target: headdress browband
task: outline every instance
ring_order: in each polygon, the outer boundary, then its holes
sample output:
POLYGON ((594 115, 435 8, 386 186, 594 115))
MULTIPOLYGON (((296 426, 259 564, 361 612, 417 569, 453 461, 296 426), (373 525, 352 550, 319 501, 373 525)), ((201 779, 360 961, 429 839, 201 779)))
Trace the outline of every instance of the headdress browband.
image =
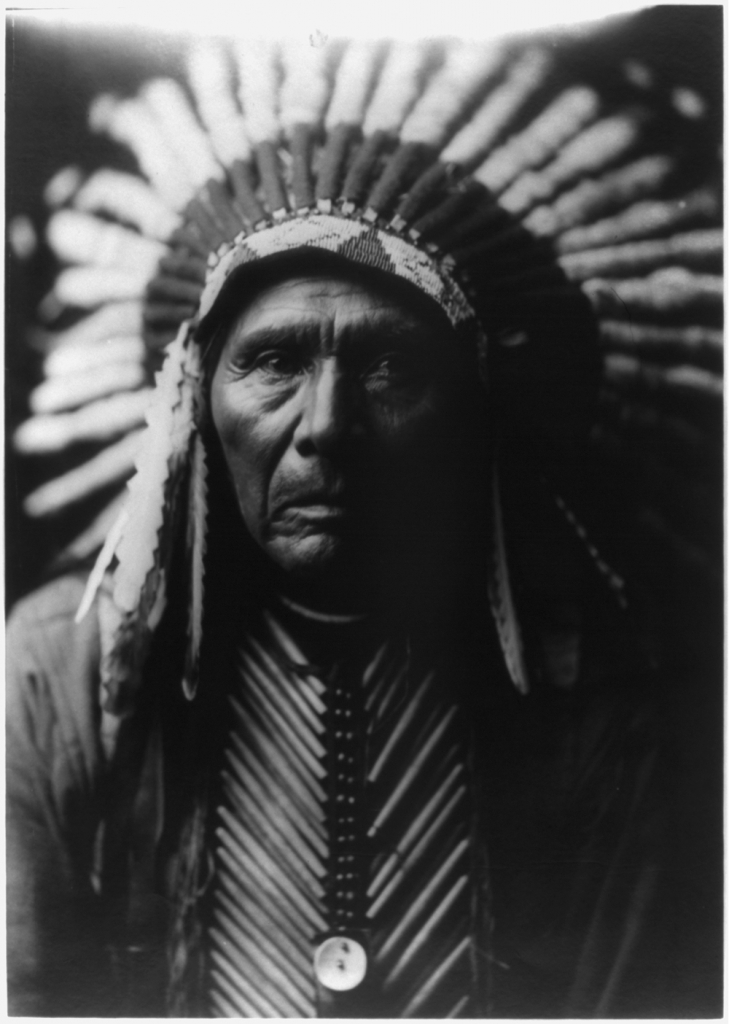
POLYGON ((363 221, 344 216, 313 212, 304 214, 298 213, 248 235, 242 233, 209 258, 205 286, 200 299, 198 314, 201 322, 212 309, 225 283, 237 269, 251 263, 302 250, 318 250, 347 261, 398 277, 408 282, 441 307, 454 329, 458 331, 469 325, 475 331, 477 324, 476 314, 451 274, 452 261, 437 258, 395 234, 363 221))

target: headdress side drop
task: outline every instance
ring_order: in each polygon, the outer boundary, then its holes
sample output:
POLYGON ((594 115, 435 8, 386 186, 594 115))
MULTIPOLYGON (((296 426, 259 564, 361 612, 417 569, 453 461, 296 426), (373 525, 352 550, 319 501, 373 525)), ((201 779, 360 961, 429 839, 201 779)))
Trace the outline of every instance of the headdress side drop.
MULTIPOLYGON (((617 108, 590 85, 561 83, 548 49, 530 45, 276 45, 249 42, 232 47, 234 60, 212 43, 193 49, 188 70, 194 106, 177 81, 151 81, 135 99, 98 98, 90 122, 133 151, 142 176, 102 169, 77 188, 49 220, 49 242, 66 267, 53 288, 59 304, 83 311, 78 323, 53 337, 45 364, 46 380, 30 397, 34 415, 15 435, 18 449, 32 454, 89 440, 110 441, 91 461, 28 496, 27 511, 42 516, 79 502, 137 470, 125 495, 93 522, 69 553, 77 558, 90 554, 106 538, 82 612, 114 560, 114 640, 104 662, 105 709, 118 715, 131 705, 147 642, 164 606, 166 575, 176 524, 186 518, 192 577, 186 692, 193 694, 201 631, 205 514, 205 463, 199 429, 203 408, 196 329, 225 278, 239 263, 306 245, 406 277, 441 305, 456 328, 481 333, 483 363, 505 391, 529 380, 535 407, 514 409, 505 434, 526 437, 560 508, 580 535, 586 533, 561 491, 560 452, 584 426, 583 398, 593 365, 590 318, 597 322, 602 353, 602 409, 628 398, 621 414, 644 411, 655 396, 675 427, 689 406, 716 401, 720 385, 713 369, 722 281, 715 271, 721 252, 717 191, 701 182, 684 194, 672 194, 682 156, 655 148, 650 129, 656 101, 645 76, 632 88, 631 103, 617 108), (152 399, 144 383, 164 347, 167 353, 152 399), (585 325, 585 339, 569 335, 573 323, 585 325)), ((527 672, 498 477, 495 481, 494 552, 490 599, 507 666, 517 687, 525 691, 527 672)), ((684 98, 670 109, 683 145, 702 109, 684 98)), ((564 682, 574 678, 574 651, 555 650, 564 682)), ((601 573, 612 575, 587 540, 601 573)))

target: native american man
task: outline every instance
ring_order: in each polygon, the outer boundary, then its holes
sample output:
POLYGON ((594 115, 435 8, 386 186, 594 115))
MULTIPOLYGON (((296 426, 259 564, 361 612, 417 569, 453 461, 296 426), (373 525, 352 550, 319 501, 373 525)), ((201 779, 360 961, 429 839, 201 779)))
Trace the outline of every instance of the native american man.
MULTIPOLYGON (((622 587, 571 509, 601 373, 596 343, 606 300, 596 275, 647 257, 620 246, 559 259, 552 238, 659 188, 664 159, 628 158, 640 115, 605 113, 590 89, 568 88, 509 146, 505 115, 542 87, 549 64, 545 53, 392 47, 390 55, 353 45, 332 70, 284 65, 282 100, 273 102, 283 60, 271 50, 240 58, 243 115, 219 88, 221 54, 192 65, 201 128, 175 83, 157 81, 140 100, 99 103, 94 122, 133 145, 153 185, 115 181, 118 225, 88 212, 111 209, 103 184, 53 220, 51 233, 66 254, 88 242, 87 276, 63 279, 80 305, 108 304, 68 330, 106 338, 141 337, 150 352, 167 343, 130 489, 93 572, 59 578, 18 606, 9 629, 8 749, 10 1007, 15 1013, 332 1017, 631 1016, 672 1011, 683 917, 670 859, 672 815, 654 676, 622 622, 622 587), (183 176, 147 131, 150 116, 185 133, 183 176), (95 261, 104 243, 117 245, 118 277, 95 261), (581 178, 604 167, 598 190, 579 192, 581 178), (144 278, 141 297, 123 291, 135 272, 144 278)), ((673 242, 675 258, 717 241, 673 242)))

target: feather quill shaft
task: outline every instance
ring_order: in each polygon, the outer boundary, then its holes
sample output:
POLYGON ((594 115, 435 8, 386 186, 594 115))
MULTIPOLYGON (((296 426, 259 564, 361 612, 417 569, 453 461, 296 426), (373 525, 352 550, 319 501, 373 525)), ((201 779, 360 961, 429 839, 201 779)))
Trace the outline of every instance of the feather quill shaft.
POLYGON ((75 623, 80 623, 88 612, 99 588, 115 554, 119 543, 127 526, 129 518, 126 509, 122 510, 109 533, 87 582, 82 599, 74 619, 75 623))
POLYGON ((191 584, 188 635, 188 649, 183 680, 183 691, 188 700, 193 700, 197 690, 199 671, 199 657, 202 638, 202 629, 204 586, 204 560, 206 548, 207 514, 207 466, 203 441, 197 431, 193 445, 192 461, 190 473, 188 520, 188 549, 191 568, 191 584))
POLYGON ((512 591, 507 556, 498 470, 495 466, 493 481, 493 570, 489 583, 489 595, 491 607, 506 665, 513 682, 519 692, 525 694, 529 691, 529 686, 520 627, 512 591))

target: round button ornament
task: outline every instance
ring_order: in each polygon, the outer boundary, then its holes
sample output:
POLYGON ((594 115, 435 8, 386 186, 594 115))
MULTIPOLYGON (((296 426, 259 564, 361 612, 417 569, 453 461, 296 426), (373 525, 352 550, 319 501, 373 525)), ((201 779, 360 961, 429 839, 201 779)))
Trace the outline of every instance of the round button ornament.
POLYGON ((367 968, 367 957, 364 949, 360 943, 345 936, 336 936, 325 940, 317 949, 314 956, 314 968, 317 979, 325 987, 334 991, 346 991, 355 988, 364 979, 367 968))

